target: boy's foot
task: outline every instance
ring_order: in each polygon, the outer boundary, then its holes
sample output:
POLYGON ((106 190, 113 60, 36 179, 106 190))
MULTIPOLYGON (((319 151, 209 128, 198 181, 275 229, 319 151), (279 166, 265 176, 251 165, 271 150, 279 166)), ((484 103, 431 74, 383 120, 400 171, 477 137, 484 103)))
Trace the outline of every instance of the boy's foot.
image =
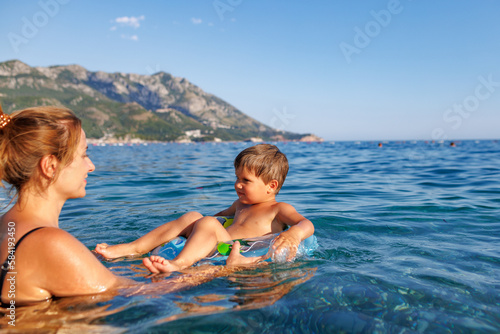
POLYGON ((182 269, 182 268, 176 265, 172 262, 167 260, 164 258, 160 256, 154 256, 154 255, 149 258, 145 258, 143 259, 143 263, 146 267, 149 270, 154 274, 161 273, 165 273, 169 272, 178 271, 182 269))
POLYGON ((141 255, 131 252, 130 247, 126 244, 109 245, 105 243, 100 243, 102 244, 97 244, 95 248, 95 252, 103 256, 104 258, 109 259, 113 259, 121 257, 133 257, 139 255, 141 255))
POLYGON ((240 252, 240 243, 239 241, 235 241, 232 247, 232 249, 226 261, 226 265, 231 266, 246 265, 251 264, 255 264, 264 259, 262 256, 256 257, 247 257, 243 256, 240 252))

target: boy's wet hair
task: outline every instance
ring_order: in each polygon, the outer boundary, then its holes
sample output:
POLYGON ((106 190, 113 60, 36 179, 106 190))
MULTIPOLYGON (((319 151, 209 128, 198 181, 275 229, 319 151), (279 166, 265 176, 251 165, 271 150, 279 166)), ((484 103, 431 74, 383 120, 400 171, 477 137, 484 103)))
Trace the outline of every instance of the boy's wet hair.
POLYGON ((275 145, 265 144, 259 144, 254 146, 247 148, 238 154, 234 161, 235 171, 241 168, 245 168, 254 173, 258 177, 259 177, 267 184, 272 180, 277 180, 278 184, 276 191, 276 195, 281 188, 284 182, 289 169, 288 161, 286 157, 275 145))

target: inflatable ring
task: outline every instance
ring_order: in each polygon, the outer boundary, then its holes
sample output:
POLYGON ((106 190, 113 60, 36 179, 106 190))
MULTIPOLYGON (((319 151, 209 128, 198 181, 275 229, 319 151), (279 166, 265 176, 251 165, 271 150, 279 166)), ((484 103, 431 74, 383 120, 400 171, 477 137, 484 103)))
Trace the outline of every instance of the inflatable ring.
MULTIPOLYGON (((279 234, 279 233, 256 238, 238 239, 241 245, 241 254, 247 257, 254 257, 266 255, 274 240, 279 234)), ((163 245, 157 247, 151 251, 151 255, 158 255, 163 257, 168 260, 172 260, 180 253, 186 242, 185 237, 178 237, 163 245)), ((217 252, 204 259, 214 261, 225 261, 232 248, 233 241, 217 243, 217 252)), ((314 235, 302 241, 298 248, 297 256, 311 256, 313 252, 317 249, 318 245, 316 237, 314 235)), ((278 254, 271 254, 272 261, 279 262, 286 262, 287 252, 281 252, 278 254)), ((233 221, 233 217, 216 217, 221 223, 226 228, 231 225, 233 221)))

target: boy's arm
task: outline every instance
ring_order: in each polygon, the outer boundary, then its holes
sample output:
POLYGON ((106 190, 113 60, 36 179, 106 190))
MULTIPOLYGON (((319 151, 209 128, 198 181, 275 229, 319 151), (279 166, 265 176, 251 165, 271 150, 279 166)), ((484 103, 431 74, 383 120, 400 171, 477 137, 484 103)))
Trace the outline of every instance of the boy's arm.
POLYGON ((229 216, 234 216, 236 211, 236 205, 238 201, 238 200, 234 202, 233 203, 230 207, 215 214, 214 216, 226 216, 231 217, 229 216))
POLYGON ((289 229, 281 233, 276 238, 272 247, 273 252, 279 251, 287 249, 289 252, 287 258, 288 261, 292 260, 295 256, 300 242, 314 234, 314 226, 312 222, 304 217, 296 211, 294 207, 286 203, 280 203, 277 218, 280 222, 290 226, 289 229))

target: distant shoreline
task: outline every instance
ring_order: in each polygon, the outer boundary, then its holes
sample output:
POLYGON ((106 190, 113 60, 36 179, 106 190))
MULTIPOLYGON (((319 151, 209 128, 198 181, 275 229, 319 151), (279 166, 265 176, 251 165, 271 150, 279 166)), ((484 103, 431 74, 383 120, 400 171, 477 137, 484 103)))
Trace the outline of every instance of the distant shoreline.
POLYGON ((259 143, 270 142, 293 143, 326 143, 330 144, 341 143, 352 143, 356 145, 360 145, 365 143, 369 143, 381 147, 384 145, 393 144, 416 144, 420 143, 429 144, 459 144, 465 142, 491 142, 500 143, 500 138, 496 139, 477 139, 435 140, 354 140, 323 140, 321 137, 320 140, 305 140, 301 139, 297 140, 272 140, 268 141, 257 138, 239 141, 191 141, 187 140, 169 141, 146 140, 135 138, 131 139, 103 138, 98 139, 94 138, 87 138, 87 144, 95 146, 130 146, 137 145, 160 144, 166 144, 170 143, 177 144, 208 144, 231 143, 259 143))

